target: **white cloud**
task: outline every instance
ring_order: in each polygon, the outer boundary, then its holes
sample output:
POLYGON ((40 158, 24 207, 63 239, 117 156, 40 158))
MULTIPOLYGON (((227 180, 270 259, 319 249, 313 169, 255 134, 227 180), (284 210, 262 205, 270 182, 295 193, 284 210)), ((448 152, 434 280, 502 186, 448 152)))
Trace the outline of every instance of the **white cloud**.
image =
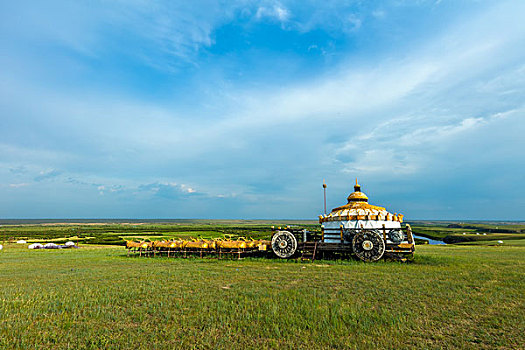
POLYGON ((46 169, 48 170, 43 170, 39 172, 39 174, 33 180, 38 182, 40 181, 52 179, 60 175, 61 175, 61 171, 60 171, 56 169, 46 169))
POLYGON ((16 188, 25 187, 31 185, 28 183, 12 183, 14 184, 9 184, 9 187, 12 188, 16 188))
POLYGON ((352 14, 348 16, 347 21, 346 30, 349 31, 355 31, 359 30, 362 24, 362 19, 360 19, 357 15, 353 14, 352 14))
MULTIPOLYGON (((111 47, 111 51, 134 57, 162 71, 172 71, 189 63, 195 65, 195 56, 204 48, 210 47, 214 43, 212 33, 215 28, 231 20, 238 10, 246 5, 244 1, 235 1, 225 4, 213 2, 183 1, 117 1, 100 4, 91 2, 68 2, 51 0, 44 3, 34 3, 29 6, 23 2, 7 4, 3 12, 10 15, 2 17, 3 25, 11 31, 11 36, 15 39, 12 44, 18 48, 19 42, 26 42, 30 45, 62 47, 93 59, 107 60, 107 47, 111 47), (128 45, 130 38, 134 38, 134 45, 128 45), (31 23, 30 27, 20 23, 31 23)), ((276 9, 277 16, 285 17, 286 13, 284 9, 276 9)))
POLYGON ((262 6, 258 7, 255 16, 258 19, 268 18, 277 20, 282 23, 287 22, 290 17, 290 11, 278 2, 268 6, 262 6))
POLYGON ((486 133, 481 128, 497 130, 502 119, 511 118, 515 120, 525 114, 525 106, 518 110, 513 110, 484 117, 461 119, 453 124, 422 126, 415 124, 411 125, 410 117, 404 120, 390 121, 378 126, 370 133, 356 137, 337 150, 336 157, 340 157, 350 153, 354 155, 354 160, 343 164, 346 173, 357 173, 375 176, 384 174, 386 170, 394 176, 413 174, 424 172, 438 162, 447 161, 441 157, 445 154, 466 154, 466 158, 471 157, 480 157, 468 145, 468 141, 466 147, 459 149, 455 149, 457 143, 465 140, 470 140, 473 134, 486 133))

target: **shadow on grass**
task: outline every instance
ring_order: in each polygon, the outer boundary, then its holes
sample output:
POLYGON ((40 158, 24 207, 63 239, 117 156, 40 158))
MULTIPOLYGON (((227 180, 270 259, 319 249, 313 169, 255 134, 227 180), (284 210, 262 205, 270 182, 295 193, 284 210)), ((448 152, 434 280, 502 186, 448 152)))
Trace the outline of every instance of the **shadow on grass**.
POLYGON ((140 256, 137 254, 131 254, 128 256, 125 252, 114 256, 119 258, 134 259, 165 261, 169 260, 195 262, 215 261, 238 262, 249 262, 273 264, 292 264, 307 265, 311 264, 330 265, 365 265, 388 266, 398 266, 402 265, 411 266, 415 265, 436 266, 447 266, 452 264, 454 259, 447 257, 440 257, 424 255, 416 255, 414 259, 410 261, 403 262, 396 260, 380 260, 376 262, 364 262, 355 258, 341 259, 321 259, 313 261, 303 261, 299 258, 291 259, 281 259, 270 256, 266 257, 262 256, 255 257, 251 256, 238 259, 235 257, 223 257, 220 259, 216 256, 209 255, 204 257, 194 256, 175 256, 167 257, 166 255, 148 256, 140 256))

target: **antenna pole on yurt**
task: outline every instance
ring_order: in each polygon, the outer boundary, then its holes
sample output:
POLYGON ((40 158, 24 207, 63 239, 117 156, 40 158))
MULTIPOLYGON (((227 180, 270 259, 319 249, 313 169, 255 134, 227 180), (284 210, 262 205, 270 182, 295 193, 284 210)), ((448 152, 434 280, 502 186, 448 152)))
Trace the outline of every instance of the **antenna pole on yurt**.
POLYGON ((323 183, 324 199, 324 211, 325 215, 327 214, 326 203, 326 190, 327 186, 324 179, 323 178, 323 183))

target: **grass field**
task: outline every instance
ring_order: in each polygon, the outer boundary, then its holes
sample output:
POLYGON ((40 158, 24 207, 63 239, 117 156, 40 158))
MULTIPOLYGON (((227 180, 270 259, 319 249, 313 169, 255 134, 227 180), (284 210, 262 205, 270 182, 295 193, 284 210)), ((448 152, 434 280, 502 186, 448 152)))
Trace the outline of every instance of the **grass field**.
POLYGON ((22 238, 28 242, 65 242, 69 240, 90 244, 125 245, 125 240, 140 240, 145 239, 154 240, 191 237, 214 238, 230 235, 236 237, 268 238, 272 235, 271 226, 299 225, 313 231, 320 231, 319 225, 314 221, 274 221, 248 220, 244 221, 234 220, 179 220, 175 222, 153 223, 116 223, 112 222, 104 223, 74 223, 21 224, 14 220, 10 220, 0 225, 0 241, 15 241, 22 238))
POLYGON ((23 245, 8 244, 0 254, 1 287, 0 292, 0 348, 81 348, 207 348, 211 349, 252 348, 306 349, 319 348, 456 348, 513 349, 522 348, 525 341, 525 247, 448 246, 418 246, 414 263, 383 262, 368 264, 355 261, 320 261, 305 263, 268 259, 226 260, 149 258, 126 257, 124 247, 83 245, 81 249, 29 251, 23 245))

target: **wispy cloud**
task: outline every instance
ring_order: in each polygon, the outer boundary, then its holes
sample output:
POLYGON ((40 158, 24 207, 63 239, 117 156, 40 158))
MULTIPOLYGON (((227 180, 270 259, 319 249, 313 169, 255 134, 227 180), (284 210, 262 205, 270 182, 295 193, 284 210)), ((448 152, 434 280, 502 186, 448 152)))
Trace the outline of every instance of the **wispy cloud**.
POLYGON ((31 185, 28 183, 12 183, 14 184, 9 184, 9 187, 12 188, 16 188, 25 187, 31 185))
POLYGON ((261 19, 266 18, 274 19, 282 23, 284 23, 288 21, 290 17, 290 11, 286 8, 279 2, 275 2, 267 6, 264 5, 257 8, 255 16, 257 19, 261 19))
POLYGON ((41 181, 51 179, 61 175, 61 172, 55 169, 48 169, 50 170, 46 170, 40 171, 39 175, 34 178, 34 181, 40 182, 41 181))
POLYGON ((13 174, 24 174, 28 171, 25 166, 14 166, 16 167, 9 168, 9 172, 11 172, 13 174))
POLYGON ((156 182, 154 183, 144 184, 139 186, 137 190, 142 191, 149 192, 156 196, 164 198, 173 199, 177 199, 186 196, 199 195, 199 192, 187 185, 168 182, 156 182))

